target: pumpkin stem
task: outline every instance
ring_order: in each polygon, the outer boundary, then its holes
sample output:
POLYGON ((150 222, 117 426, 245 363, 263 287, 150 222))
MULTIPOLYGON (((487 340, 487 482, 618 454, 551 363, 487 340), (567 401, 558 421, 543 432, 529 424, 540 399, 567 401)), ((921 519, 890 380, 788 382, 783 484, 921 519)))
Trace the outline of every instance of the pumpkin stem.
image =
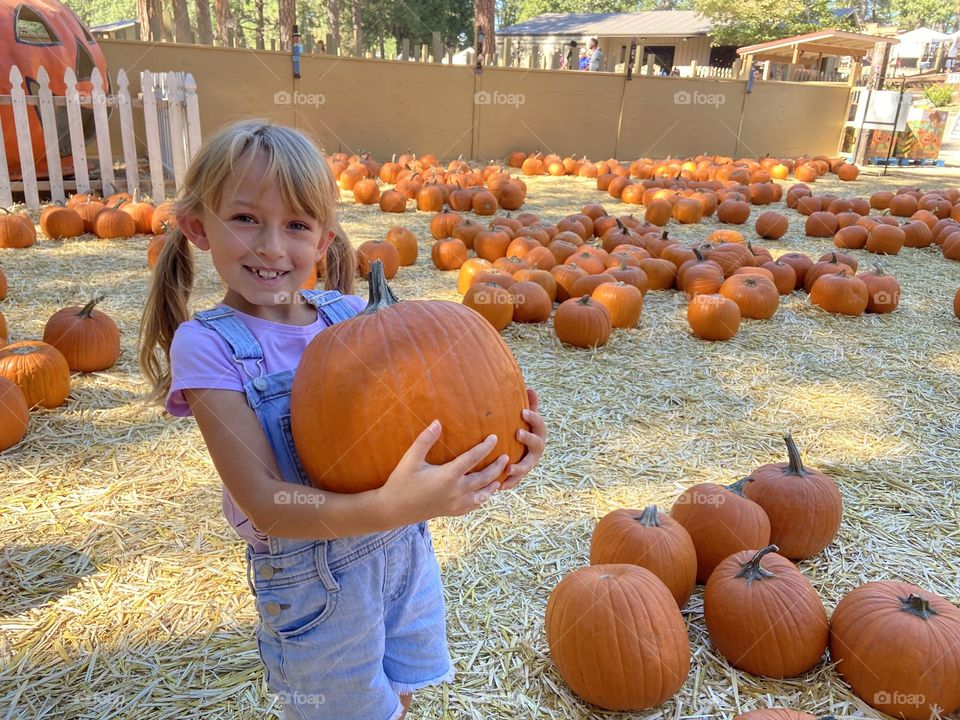
POLYGON ((749 561, 741 564, 741 570, 737 573, 736 577, 743 577, 749 586, 753 581, 766 579, 774 577, 776 575, 760 566, 760 562, 763 557, 768 554, 779 550, 778 546, 772 544, 758 551, 757 551, 749 561))
POLYGON ((795 442, 792 437, 792 433, 788 432, 783 436, 787 449, 789 462, 788 467, 788 474, 801 475, 805 474, 805 469, 803 465, 800 452, 795 442))
POLYGON ((921 618, 926 619, 938 614, 934 609, 930 607, 928 600, 916 594, 910 594, 907 598, 900 598, 902 603, 901 610, 921 618))
POLYGON ((879 264, 877 264, 873 266, 873 273, 878 276, 884 276, 885 274, 882 268, 879 264))
POLYGON ((753 481, 753 478, 748 476, 741 479, 730 485, 724 486, 729 490, 733 492, 738 495, 743 496, 743 489, 747 482, 753 481))
POLYGON ((701 261, 699 262, 705 261, 705 258, 697 247, 693 247, 692 249, 697 259, 697 261, 701 261))
POLYGON ((580 298, 579 303, 583 305, 589 305, 591 300, 591 299, 590 295, 586 294, 580 298))
POLYGON ((660 525, 657 515, 657 508, 655 504, 650 504, 642 511, 641 515, 635 518, 642 525, 646 527, 659 527, 660 525))
POLYGON ((387 283, 384 273, 382 260, 376 259, 371 263, 368 277, 369 289, 368 306, 359 314, 372 314, 400 302, 387 283))
POLYGON ((618 227, 622 233, 627 234, 628 232, 627 228, 619 218, 616 218, 616 223, 618 227))
POLYGON ((79 311, 78 316, 87 319, 91 318, 94 307, 105 299, 106 295, 101 295, 93 298, 79 311))

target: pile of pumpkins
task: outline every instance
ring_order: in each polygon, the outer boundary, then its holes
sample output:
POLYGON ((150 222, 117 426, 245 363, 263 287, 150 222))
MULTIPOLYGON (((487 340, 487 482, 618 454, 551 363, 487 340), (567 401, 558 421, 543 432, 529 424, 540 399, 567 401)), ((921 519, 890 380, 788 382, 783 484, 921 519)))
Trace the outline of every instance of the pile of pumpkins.
MULTIPOLYGON (((752 244, 738 230, 718 229, 702 243, 685 247, 660 226, 631 215, 612 217, 599 204, 591 204, 553 224, 544 223, 533 213, 521 213, 513 217, 496 216, 486 225, 445 208, 431 219, 430 229, 435 241, 431 251, 433 263, 439 270, 458 270, 458 287, 464 303, 483 314, 499 332, 513 322, 545 322, 558 301, 553 330, 561 341, 577 347, 596 347, 606 343, 613 328, 635 328, 641 318, 645 294, 651 290, 680 289, 689 299, 688 320, 695 335, 706 340, 728 340, 736 334, 742 318, 770 319, 779 307, 779 298, 801 288, 810 293, 811 302, 830 312, 853 315, 892 312, 899 302, 900 288, 895 278, 879 268, 847 280, 857 269, 857 261, 847 253, 828 253, 817 261, 801 253, 788 253, 775 261, 766 249, 752 244), (848 285, 856 283, 852 298, 848 285)), ((769 210, 758 217, 755 226, 759 237, 781 236, 788 219, 769 210)))
POLYGON ((663 159, 639 158, 626 165, 614 158, 593 163, 585 157, 578 160, 571 156, 563 158, 556 154, 526 153, 519 149, 507 154, 506 165, 519 169, 526 175, 575 176, 598 179, 609 175, 635 178, 643 180, 665 177, 702 181, 717 179, 723 181, 732 179, 744 182, 768 182, 772 180, 786 180, 792 173, 799 182, 813 182, 829 172, 837 175, 840 180, 849 181, 856 180, 860 172, 856 165, 849 163, 842 158, 831 158, 821 155, 811 157, 785 158, 764 157, 755 159, 705 155, 684 159, 663 159))
POLYGON ((558 671, 573 691, 588 702, 612 711, 640 710, 658 705, 674 695, 686 681, 692 655, 681 611, 697 583, 705 584, 703 611, 711 646, 735 668, 758 676, 792 678, 814 669, 828 648, 831 661, 855 694, 876 709, 910 720, 926 720, 935 706, 945 715, 960 708, 960 610, 940 596, 907 583, 887 581, 868 582, 844 596, 829 619, 814 586, 792 562, 815 556, 833 541, 842 519, 842 500, 834 479, 805 465, 790 434, 785 436, 789 461, 764 465, 730 487, 705 482, 686 489, 666 515, 655 508, 615 510, 601 519, 593 532, 589 565, 563 578, 549 596, 545 625, 550 652, 558 671))
MULTIPOLYGON (((29 409, 34 407, 55 408, 63 404, 69 395, 71 372, 97 372, 113 367, 120 355, 120 332, 115 322, 95 306, 105 298, 98 296, 83 306, 72 306, 57 311, 47 320, 41 340, 24 340, 8 344, 9 332, 5 319, 0 312, 0 452, 20 442, 26 433, 29 419, 29 409)), ((108 208, 106 204, 86 199, 76 201, 72 207, 52 206, 45 209, 41 217, 41 229, 47 237, 60 239, 84 234, 87 220, 106 235, 119 222, 134 222, 134 214, 108 208), (95 213, 89 208, 95 203, 100 207, 95 213), (122 215, 126 220, 117 221, 114 215, 122 215), (96 219, 109 212, 98 225, 96 219)), ((0 218, 0 248, 28 248, 36 239, 35 227, 28 216, 7 211, 0 218)), ((0 302, 8 296, 8 281, 0 268, 0 302)))
POLYGON ((462 158, 449 162, 444 169, 435 155, 429 154, 418 157, 407 153, 381 165, 367 154, 349 156, 343 153, 336 153, 327 157, 327 162, 340 188, 351 192, 355 203, 365 205, 379 205, 382 212, 405 213, 409 201, 414 201, 417 210, 424 212, 437 212, 447 205, 459 212, 471 212, 483 216, 492 216, 499 210, 518 210, 526 200, 527 186, 522 180, 514 177, 500 165, 492 163, 481 169, 472 168, 462 158), (381 192, 380 182, 394 186, 381 192))

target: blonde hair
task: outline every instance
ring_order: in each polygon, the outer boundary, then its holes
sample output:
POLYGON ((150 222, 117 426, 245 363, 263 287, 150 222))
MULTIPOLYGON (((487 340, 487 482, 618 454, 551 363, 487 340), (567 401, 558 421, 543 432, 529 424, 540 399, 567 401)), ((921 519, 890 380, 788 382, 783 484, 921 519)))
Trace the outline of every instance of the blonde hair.
MULTIPOLYGON (((206 141, 192 161, 172 210, 175 218, 219 207, 223 188, 241 160, 260 152, 268 165, 261 182, 277 184, 288 206, 301 209, 316 219, 327 232, 331 230, 336 234, 320 264, 327 289, 336 289, 346 294, 352 293, 355 268, 355 252, 335 216, 340 191, 323 155, 308 138, 296 130, 258 120, 247 120, 224 128, 206 141)), ((171 228, 158 259, 140 326, 139 362, 142 372, 152 386, 150 401, 162 401, 170 390, 169 351, 177 326, 190 318, 188 307, 195 274, 189 239, 177 228, 171 228)))

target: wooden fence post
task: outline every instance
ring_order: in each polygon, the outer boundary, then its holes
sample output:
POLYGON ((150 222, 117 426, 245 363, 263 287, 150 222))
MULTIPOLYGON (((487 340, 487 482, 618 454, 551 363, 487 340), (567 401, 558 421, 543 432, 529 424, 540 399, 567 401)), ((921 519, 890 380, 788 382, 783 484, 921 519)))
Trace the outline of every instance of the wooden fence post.
POLYGON ((79 95, 76 86, 77 81, 73 68, 68 68, 64 75, 67 116, 72 158, 76 185, 75 192, 83 194, 90 192, 89 174, 85 151, 86 141, 84 135, 80 110, 79 95))
POLYGON ((120 120, 121 137, 125 166, 126 192, 133 194, 134 192, 139 190, 139 175, 131 101, 128 88, 129 80, 124 69, 120 69, 117 75, 117 82, 118 90, 116 94, 120 120))
POLYGON ((29 128, 22 74, 17 66, 13 65, 10 70, 9 77, 11 85, 11 97, 23 185, 26 204, 33 209, 39 208, 39 198, 32 144, 29 128))
POLYGON ((52 93, 49 87, 49 76, 44 66, 41 66, 37 72, 39 103, 49 180, 52 199, 56 201, 65 201, 65 197, 59 147, 59 141, 54 110, 52 93))
POLYGON ((101 189, 104 197, 115 192, 115 182, 106 106, 106 98, 104 92, 104 78, 100 75, 99 68, 94 68, 91 74, 91 81, 93 89, 91 98, 97 145, 98 162, 101 180, 101 189))
POLYGON ((141 76, 141 91, 148 156, 148 161, 151 179, 151 199, 156 203, 166 198, 165 185, 159 137, 159 125, 157 113, 156 99, 153 74, 149 71, 142 71, 141 76))
MULTIPOLYGON (((12 195, 9 172, 6 155, 5 153, 0 153, 0 206, 7 207, 13 204, 12 195)), ((0 146, 4 146, 3 128, 0 124, 0 146)))

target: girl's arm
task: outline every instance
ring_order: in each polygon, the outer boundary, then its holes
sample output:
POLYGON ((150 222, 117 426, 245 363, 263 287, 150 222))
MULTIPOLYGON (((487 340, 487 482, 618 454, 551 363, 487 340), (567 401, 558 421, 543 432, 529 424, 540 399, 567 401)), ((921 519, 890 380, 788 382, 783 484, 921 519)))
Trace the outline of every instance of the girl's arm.
POLYGON ((255 414, 242 393, 229 390, 185 390, 184 394, 201 431, 217 471, 235 502, 258 530, 270 536, 319 540, 378 532, 443 515, 459 515, 472 510, 487 500, 498 487, 496 479, 506 465, 507 457, 502 456, 482 470, 474 473, 467 472, 484 458, 496 442, 494 435, 449 463, 438 467, 425 462, 426 455, 440 436, 439 424, 431 425, 420 435, 382 488, 355 494, 340 494, 283 482, 270 445, 255 414))

